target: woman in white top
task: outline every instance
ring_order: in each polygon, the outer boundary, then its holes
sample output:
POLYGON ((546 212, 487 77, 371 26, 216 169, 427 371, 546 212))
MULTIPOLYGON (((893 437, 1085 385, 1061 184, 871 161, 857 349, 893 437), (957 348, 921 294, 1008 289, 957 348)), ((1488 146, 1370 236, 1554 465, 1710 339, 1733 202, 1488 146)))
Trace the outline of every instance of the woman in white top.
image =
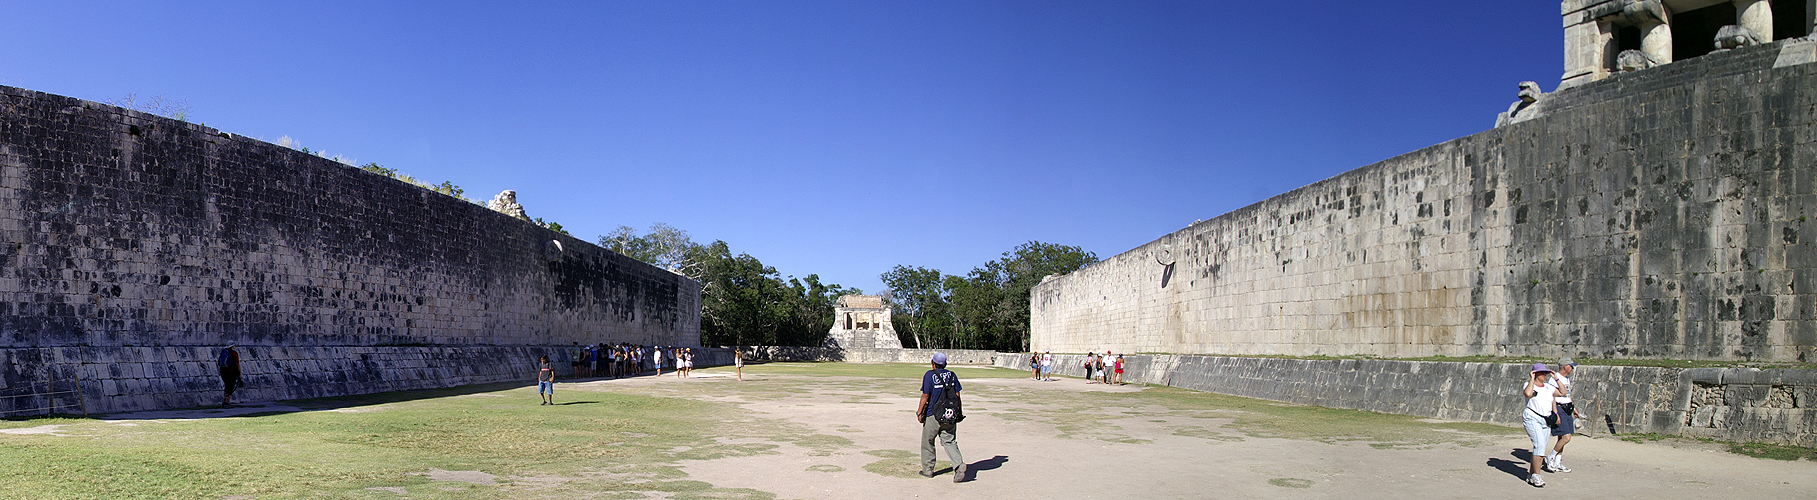
POLYGON ((1521 392, 1527 400, 1522 411, 1522 422, 1533 445, 1528 484, 1537 487, 1544 487, 1544 482, 1540 475, 1542 465, 1546 460, 1551 433, 1551 428, 1546 421, 1546 417, 1553 414, 1556 406, 1555 395, 1555 388, 1547 383, 1552 373, 1544 364, 1534 364, 1531 377, 1521 392))

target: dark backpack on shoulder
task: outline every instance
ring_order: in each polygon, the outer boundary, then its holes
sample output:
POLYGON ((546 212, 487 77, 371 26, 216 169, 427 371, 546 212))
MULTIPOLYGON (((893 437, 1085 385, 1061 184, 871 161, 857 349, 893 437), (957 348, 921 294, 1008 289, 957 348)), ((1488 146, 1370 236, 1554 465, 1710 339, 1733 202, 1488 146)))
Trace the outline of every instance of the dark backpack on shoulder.
POLYGON ((942 390, 942 397, 933 404, 929 413, 940 425, 953 425, 965 419, 962 409, 961 398, 957 391, 950 390, 956 381, 956 376, 950 372, 940 372, 935 375, 942 386, 948 390, 942 390))

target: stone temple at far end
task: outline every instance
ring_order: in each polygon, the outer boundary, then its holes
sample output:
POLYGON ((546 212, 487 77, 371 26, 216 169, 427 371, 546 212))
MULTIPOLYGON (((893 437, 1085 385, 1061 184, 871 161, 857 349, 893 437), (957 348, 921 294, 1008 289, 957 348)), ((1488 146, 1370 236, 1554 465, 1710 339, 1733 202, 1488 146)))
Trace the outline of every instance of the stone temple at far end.
POLYGON ((835 304, 835 321, 828 334, 824 346, 846 349, 865 348, 880 348, 901 349, 902 344, 891 322, 891 308, 881 295, 845 295, 838 298, 835 304))

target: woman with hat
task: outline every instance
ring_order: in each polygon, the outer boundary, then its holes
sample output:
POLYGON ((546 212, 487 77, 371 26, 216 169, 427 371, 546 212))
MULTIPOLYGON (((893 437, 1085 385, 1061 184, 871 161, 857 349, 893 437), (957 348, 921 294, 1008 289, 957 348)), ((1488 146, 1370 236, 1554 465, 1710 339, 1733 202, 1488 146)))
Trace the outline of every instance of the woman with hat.
POLYGON ((1547 459, 1551 430, 1547 418, 1555 413, 1556 405, 1555 395, 1556 387, 1547 384, 1553 372, 1543 364, 1535 364, 1532 369, 1531 377, 1521 392, 1527 400, 1523 410, 1522 421, 1533 446, 1530 461, 1530 474, 1527 482, 1534 487, 1543 487, 1545 483, 1540 475, 1543 465, 1547 459))

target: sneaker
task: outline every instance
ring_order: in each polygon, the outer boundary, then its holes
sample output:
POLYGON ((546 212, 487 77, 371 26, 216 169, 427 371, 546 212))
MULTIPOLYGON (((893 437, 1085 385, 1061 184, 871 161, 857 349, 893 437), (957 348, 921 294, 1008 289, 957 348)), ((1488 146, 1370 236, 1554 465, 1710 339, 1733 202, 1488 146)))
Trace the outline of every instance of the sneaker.
POLYGON ((933 471, 927 470, 923 470, 918 473, 923 477, 929 478, 934 477, 933 471))
POLYGON ((1562 463, 1556 463, 1551 466, 1551 472, 1560 473, 1569 473, 1573 471, 1570 468, 1563 466, 1562 463))
POLYGON ((966 468, 963 464, 955 467, 953 475, 953 482, 958 483, 963 482, 965 479, 966 468))
POLYGON ((1529 484, 1535 487, 1544 487, 1545 483, 1539 474, 1531 474, 1530 475, 1527 481, 1529 484))

